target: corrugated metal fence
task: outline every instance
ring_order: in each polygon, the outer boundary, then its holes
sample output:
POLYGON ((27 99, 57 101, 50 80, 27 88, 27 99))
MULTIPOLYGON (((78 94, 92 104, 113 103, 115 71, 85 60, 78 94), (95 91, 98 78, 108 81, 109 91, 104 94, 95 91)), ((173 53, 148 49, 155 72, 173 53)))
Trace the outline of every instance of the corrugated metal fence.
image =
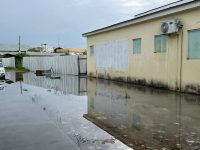
POLYGON ((2 58, 3 65, 7 67, 14 67, 15 69, 15 57, 11 57, 9 58, 2 58))
POLYGON ((74 75, 85 74, 87 73, 86 66, 86 60, 87 62, 86 56, 57 56, 53 57, 24 57, 23 60, 23 66, 31 71, 42 70, 48 70, 52 68, 55 73, 62 74, 69 74, 74 75))

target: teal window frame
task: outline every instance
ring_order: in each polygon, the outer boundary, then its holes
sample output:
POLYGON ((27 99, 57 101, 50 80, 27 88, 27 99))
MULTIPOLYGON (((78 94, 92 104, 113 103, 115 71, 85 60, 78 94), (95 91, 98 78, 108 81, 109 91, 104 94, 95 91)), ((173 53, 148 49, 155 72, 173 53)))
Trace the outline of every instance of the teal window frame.
POLYGON ((132 40, 133 47, 132 51, 133 49, 133 54, 140 54, 141 52, 141 47, 142 39, 141 38, 137 38, 132 40))
POLYGON ((166 35, 155 35, 154 40, 154 52, 157 53, 165 53, 167 51, 168 43, 168 36, 166 35))
POLYGON ((94 56, 94 45, 92 45, 88 48, 90 48, 90 56, 94 56))
POLYGON ((189 30, 188 33, 188 59, 200 59, 200 29, 196 29, 192 30, 189 30))

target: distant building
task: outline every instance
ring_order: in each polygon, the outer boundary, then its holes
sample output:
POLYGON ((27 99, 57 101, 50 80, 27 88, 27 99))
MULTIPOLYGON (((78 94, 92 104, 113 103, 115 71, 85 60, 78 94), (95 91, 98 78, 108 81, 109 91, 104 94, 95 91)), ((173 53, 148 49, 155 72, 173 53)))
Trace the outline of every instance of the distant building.
POLYGON ((88 69, 88 75, 91 76, 108 79, 128 82, 159 87, 166 88, 178 91, 197 93, 200 94, 200 16, 199 18, 200 11, 200 0, 181 0, 137 15, 132 19, 93 31, 83 34, 84 37, 87 37, 88 59, 87 67, 88 69))
POLYGON ((41 44, 41 46, 42 52, 46 52, 53 53, 54 52, 54 48, 53 47, 48 45, 49 44, 41 44))
POLYGON ((42 52, 53 53, 54 52, 54 48, 53 47, 46 44, 41 44, 41 46, 31 48, 27 51, 32 52, 42 52))
POLYGON ((82 54, 86 52, 86 49, 82 48, 61 48, 59 47, 55 49, 54 52, 59 53, 68 53, 73 55, 74 53, 75 55, 78 54, 76 55, 82 54))
POLYGON ((42 47, 36 47, 32 49, 36 51, 34 52, 41 52, 42 51, 42 47))

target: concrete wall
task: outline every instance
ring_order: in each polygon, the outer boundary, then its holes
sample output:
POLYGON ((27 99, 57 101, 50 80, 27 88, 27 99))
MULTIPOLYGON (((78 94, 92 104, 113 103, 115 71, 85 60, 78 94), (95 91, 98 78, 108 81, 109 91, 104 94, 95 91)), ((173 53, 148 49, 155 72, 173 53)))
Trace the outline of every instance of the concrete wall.
POLYGON ((111 31, 102 33, 87 37, 87 41, 88 49, 89 50, 90 46, 107 41, 123 39, 128 39, 128 63, 128 70, 124 71, 120 71, 111 69, 106 70, 104 69, 96 69, 96 62, 95 49, 94 52, 94 56, 90 56, 89 52, 88 50, 88 75, 96 77, 108 78, 108 79, 124 81, 146 85, 168 88, 174 90, 180 90, 180 86, 182 91, 197 93, 200 93, 200 60, 187 60, 188 48, 188 30, 199 29, 200 27, 200 18, 199 20, 200 9, 195 9, 187 11, 170 15, 140 23, 134 25, 111 31), (167 50, 165 53, 154 53, 154 35, 161 35, 160 28, 161 22, 167 21, 167 20, 178 19, 183 23, 183 37, 181 33, 178 35, 171 35, 168 37, 167 50), (132 49, 132 39, 136 38, 142 38, 141 54, 133 54, 132 49), (181 47, 183 52, 181 55, 181 47))

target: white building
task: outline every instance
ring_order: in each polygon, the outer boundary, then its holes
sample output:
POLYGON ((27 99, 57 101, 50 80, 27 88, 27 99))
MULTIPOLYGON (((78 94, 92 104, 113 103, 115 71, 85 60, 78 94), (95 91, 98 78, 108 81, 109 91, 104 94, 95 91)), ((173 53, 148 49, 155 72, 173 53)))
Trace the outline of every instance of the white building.
POLYGON ((46 52, 53 53, 54 52, 54 48, 53 47, 48 45, 49 44, 41 44, 41 48, 42 52, 46 52))

